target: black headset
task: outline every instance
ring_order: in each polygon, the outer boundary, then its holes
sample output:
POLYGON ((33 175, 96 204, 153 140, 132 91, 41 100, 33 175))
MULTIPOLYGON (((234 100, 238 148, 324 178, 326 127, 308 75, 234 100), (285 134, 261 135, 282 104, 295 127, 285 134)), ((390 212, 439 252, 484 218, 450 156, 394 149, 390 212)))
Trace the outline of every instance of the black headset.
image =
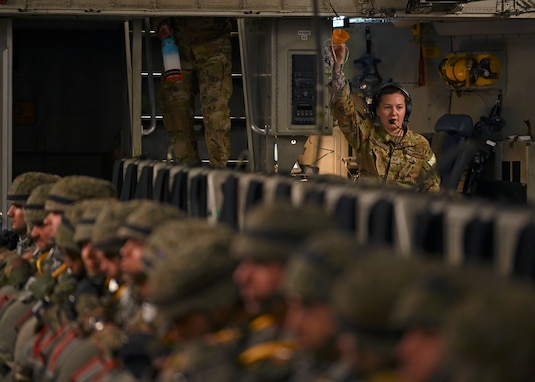
POLYGON ((396 89, 400 91, 404 95, 406 103, 406 111, 403 123, 405 124, 409 122, 409 118, 412 110, 412 99, 410 95, 406 89, 399 84, 391 81, 389 81, 380 85, 380 86, 376 91, 374 95, 372 100, 370 113, 372 118, 376 118, 376 111, 380 97, 384 94, 386 89, 396 89))

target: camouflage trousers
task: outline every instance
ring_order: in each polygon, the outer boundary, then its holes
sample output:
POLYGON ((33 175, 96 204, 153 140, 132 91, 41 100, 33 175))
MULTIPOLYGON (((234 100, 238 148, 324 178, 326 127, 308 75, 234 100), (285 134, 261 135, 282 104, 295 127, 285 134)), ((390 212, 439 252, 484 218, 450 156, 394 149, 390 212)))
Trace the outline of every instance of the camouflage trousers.
POLYGON ((219 38, 208 42, 196 43, 187 46, 179 45, 183 77, 181 81, 173 82, 162 81, 159 89, 160 105, 163 116, 164 126, 168 133, 175 159, 178 163, 195 164, 200 163, 197 139, 194 128, 194 116, 196 96, 198 93, 205 132, 205 138, 210 164, 215 167, 226 167, 230 152, 230 117, 229 100, 232 94, 231 59, 232 52, 230 38, 219 38))

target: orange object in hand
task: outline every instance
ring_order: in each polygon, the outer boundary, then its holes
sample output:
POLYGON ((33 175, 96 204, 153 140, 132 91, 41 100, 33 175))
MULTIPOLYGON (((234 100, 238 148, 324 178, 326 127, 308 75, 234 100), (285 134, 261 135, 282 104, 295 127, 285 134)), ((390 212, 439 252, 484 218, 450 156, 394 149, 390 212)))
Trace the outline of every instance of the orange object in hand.
POLYGON ((339 28, 337 28, 333 30, 332 35, 332 42, 339 45, 343 44, 348 40, 350 36, 348 32, 343 29, 339 28))

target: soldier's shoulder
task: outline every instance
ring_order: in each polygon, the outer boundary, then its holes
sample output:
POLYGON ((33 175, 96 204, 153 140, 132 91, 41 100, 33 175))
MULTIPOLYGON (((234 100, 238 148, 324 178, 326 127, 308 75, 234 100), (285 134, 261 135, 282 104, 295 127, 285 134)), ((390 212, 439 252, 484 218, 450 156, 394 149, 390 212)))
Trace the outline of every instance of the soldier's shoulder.
POLYGON ((179 380, 183 381, 200 380, 206 380, 219 381, 223 382, 236 380, 237 370, 234 353, 228 349, 228 342, 201 341, 197 341, 181 348, 169 356, 165 363, 160 380, 179 380))
POLYGON ((411 130, 409 130, 407 134, 408 139, 412 145, 417 146, 423 148, 421 149, 430 150, 431 148, 429 142, 424 136, 418 133, 411 130))
POLYGON ((336 361, 328 367, 326 371, 322 380, 337 382, 359 382, 363 380, 357 375, 355 371, 348 363, 340 361, 336 361))
POLYGON ((403 382, 403 381, 398 374, 393 371, 388 370, 384 371, 379 371, 365 378, 365 382, 403 382))

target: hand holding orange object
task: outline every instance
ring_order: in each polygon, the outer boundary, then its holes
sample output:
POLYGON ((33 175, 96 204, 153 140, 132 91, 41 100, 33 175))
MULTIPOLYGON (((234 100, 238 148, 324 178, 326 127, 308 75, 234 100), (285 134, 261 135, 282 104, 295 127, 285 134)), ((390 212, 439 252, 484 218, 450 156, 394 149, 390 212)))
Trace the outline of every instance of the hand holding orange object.
POLYGON ((339 28, 337 28, 333 30, 332 34, 332 38, 333 44, 338 45, 345 44, 347 40, 348 40, 350 36, 348 32, 343 29, 339 28))
POLYGON ((332 50, 335 62, 339 64, 343 64, 347 59, 346 54, 347 56, 347 51, 346 42, 350 36, 348 32, 339 28, 333 30, 331 39, 332 43, 332 50))

